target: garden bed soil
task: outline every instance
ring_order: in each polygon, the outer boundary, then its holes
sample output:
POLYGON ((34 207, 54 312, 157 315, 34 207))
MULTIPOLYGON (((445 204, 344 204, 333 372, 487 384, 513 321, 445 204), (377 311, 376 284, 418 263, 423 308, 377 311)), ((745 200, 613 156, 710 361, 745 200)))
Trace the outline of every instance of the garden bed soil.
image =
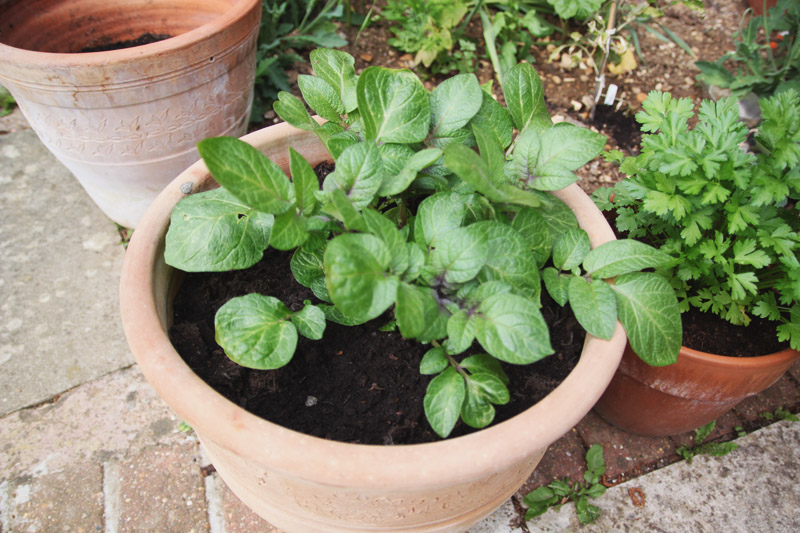
MULTIPOLYGON (((169 332, 173 345, 191 368, 209 385, 231 401, 254 414, 288 428, 327 439, 364 444, 410 444, 440 440, 427 423, 423 409, 423 397, 431 377, 419 374, 419 362, 430 346, 403 339, 397 331, 379 331, 392 317, 387 314, 364 325, 348 327, 328 322, 323 340, 313 341, 300 337, 295 355, 288 365, 276 370, 264 371, 245 368, 229 360, 214 340, 214 314, 230 298, 254 292, 277 297, 293 310, 300 310, 305 299, 314 300, 313 292, 295 282, 289 268, 290 253, 269 250, 261 262, 249 269, 235 272, 186 274, 174 302, 174 320, 169 332)), ((534 364, 522 366, 503 365, 510 380, 511 401, 506 406, 498 406, 495 424, 518 414, 538 401, 560 384, 578 362, 583 345, 584 332, 572 315, 543 295, 545 318, 550 326, 551 340, 556 353, 534 364)), ((458 436, 475 431, 460 422, 451 436, 458 436)))

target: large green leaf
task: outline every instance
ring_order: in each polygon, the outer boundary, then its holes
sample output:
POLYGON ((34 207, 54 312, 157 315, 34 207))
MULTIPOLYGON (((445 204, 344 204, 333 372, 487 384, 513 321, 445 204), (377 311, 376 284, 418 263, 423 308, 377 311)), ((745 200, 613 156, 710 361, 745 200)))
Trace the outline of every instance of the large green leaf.
POLYGON ((364 127, 366 138, 384 142, 411 143, 422 142, 428 135, 431 113, 428 93, 419 78, 409 71, 400 71, 374 66, 364 70, 357 80, 357 93, 358 107, 364 127))
POLYGON ((430 260, 437 274, 443 274, 445 281, 452 283, 463 283, 475 278, 486 262, 488 247, 487 242, 488 238, 486 227, 482 225, 473 225, 466 227, 456 228, 436 238, 435 246, 430 255, 430 260))
POLYGON ((332 175, 337 186, 343 190, 356 207, 363 208, 371 202, 383 182, 384 176, 382 159, 376 143, 368 141, 348 146, 336 160, 336 170, 332 175))
POLYGON ((474 74, 460 74, 447 79, 441 83, 432 91, 430 99, 432 131, 434 135, 444 135, 464 127, 481 108, 483 92, 477 79, 474 74))
POLYGON ((331 121, 337 122, 341 120, 341 116, 344 112, 344 107, 341 98, 334 87, 322 78, 300 74, 298 78, 297 82, 304 99, 313 110, 321 117, 331 121))
POLYGON ((656 267, 672 261, 672 257, 647 244, 631 239, 624 239, 607 242, 597 247, 588 253, 583 262, 584 270, 595 279, 610 278, 623 274, 656 267))
POLYGON ((520 63, 507 71, 503 77, 503 89, 507 107, 515 127, 520 131, 530 126, 538 132, 544 132, 553 124, 544 102, 544 93, 541 81, 533 66, 527 63, 520 63))
POLYGON ((548 228, 548 223, 539 210, 530 208, 523 208, 516 215, 513 220, 511 225, 525 240, 538 265, 543 266, 550 257, 551 253, 553 239, 551 233, 548 228))
POLYGON ((587 129, 563 121, 546 131, 541 135, 541 148, 537 165, 540 174, 547 174, 548 167, 557 167, 572 171, 579 168, 599 155, 605 146, 606 137, 587 129))
POLYGON ((600 280, 594 280, 590 282, 579 276, 572 276, 569 281, 568 290, 570 306, 577 320, 586 331, 595 336, 607 340, 611 338, 616 328, 617 314, 615 294, 608 284, 600 280))
POLYGON ((501 281, 513 288, 515 292, 535 302, 539 301, 541 286, 539 271, 536 261, 532 254, 528 252, 528 245, 524 238, 513 228, 497 222, 489 221, 474 223, 473 226, 481 225, 486 227, 488 240, 487 262, 479 275, 480 281, 501 281))
POLYGON ((425 395, 423 403, 426 416, 431 426, 437 434, 444 438, 450 434, 459 418, 466 391, 464 379, 453 367, 449 367, 430 382, 425 395))
POLYGON ((379 196, 392 196, 397 195, 406 190, 417 177, 420 171, 436 162, 442 156, 442 151, 437 148, 428 148, 414 153, 410 157, 406 159, 400 171, 395 175, 389 175, 389 173, 385 173, 384 180, 378 192, 379 196))
POLYGON ((512 294, 502 294, 489 297, 478 307, 476 335, 479 342, 487 352, 498 359, 513 364, 529 364, 555 352, 550 345, 549 330, 537 305, 525 298, 512 294))
POLYGON ((484 92, 482 95, 482 103, 478 112, 470 121, 473 130, 477 129, 492 135, 496 138, 502 149, 506 149, 511 143, 513 139, 513 126, 511 118, 507 110, 490 95, 484 92))
POLYGON ((472 319, 472 315, 467 313, 464 309, 460 309, 450 316, 447 322, 447 336, 448 334, 447 347, 450 354, 458 354, 468 349, 472 344, 475 338, 475 323, 472 319))
POLYGON ((405 283, 400 283, 397 289, 396 305, 394 311, 400 333, 406 338, 418 338, 424 334, 430 325, 438 318, 439 308, 435 293, 431 288, 405 283))
POLYGON ((395 302, 398 283, 397 277, 389 274, 388 269, 391 262, 391 253, 380 238, 368 234, 343 234, 333 239, 328 243, 324 256, 327 289, 336 307, 345 315, 354 319, 365 321, 379 316, 395 302))
POLYGON ((668 282, 662 277, 654 273, 633 272, 618 277, 612 288, 615 292, 620 323, 624 326, 631 347, 640 358, 652 366, 665 366, 676 362, 682 341, 682 330, 678 300, 668 282))
POLYGON ((564 232, 559 238, 555 240, 553 247, 553 263, 555 267, 561 270, 569 271, 581 264, 590 251, 591 244, 587 233, 583 230, 579 228, 574 228, 564 232))
POLYGON ((308 239, 309 235, 306 229, 307 218, 293 209, 275 217, 269 243, 274 248, 280 250, 289 250, 301 245, 308 239))
POLYGON ((263 212, 277 215, 286 212, 294 203, 295 198, 292 184, 280 168, 255 148, 238 139, 226 137, 204 139, 197 145, 197 149, 215 180, 228 190, 231 194, 250 207, 263 212))
POLYGON ((310 115, 307 110, 303 101, 289 92, 282 91, 278 93, 278 100, 274 102, 273 107, 278 116, 286 122, 297 128, 308 131, 313 131, 317 129, 318 125, 310 115))
POLYGON ((356 75, 354 67, 354 57, 342 51, 329 49, 315 49, 310 52, 310 61, 316 75, 330 84, 336 91, 343 103, 345 112, 349 113, 357 108, 356 89, 356 75))
POLYGON ((242 366, 264 370, 282 367, 290 361, 295 351, 297 340, 297 332, 295 327, 289 320, 291 314, 284 304, 275 298, 258 294, 251 294, 231 299, 219 309, 215 317, 216 340, 230 358, 242 366))
POLYGON ((165 261, 172 266, 188 272, 223 271, 248 268, 259 261, 268 245, 274 216, 249 209, 222 187, 183 198, 172 211, 170 225, 166 237, 165 261))
POLYGON ((552 267, 547 267, 542 272, 542 278, 549 294, 553 300, 561 306, 564 306, 569 300, 569 285, 572 275, 567 273, 562 272, 552 267))
POLYGON ((465 200, 463 196, 456 193, 443 193, 431 195, 420 203, 415 220, 414 233, 417 243, 426 248, 434 244, 437 238, 456 228, 461 226, 465 213, 465 200))

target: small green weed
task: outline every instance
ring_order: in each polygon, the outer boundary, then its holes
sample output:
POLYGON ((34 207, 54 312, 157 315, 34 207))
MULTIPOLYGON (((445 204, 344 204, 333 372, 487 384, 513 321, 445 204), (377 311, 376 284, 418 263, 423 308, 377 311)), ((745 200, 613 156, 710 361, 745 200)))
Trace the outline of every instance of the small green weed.
POLYGON ((717 443, 713 442, 704 442, 715 427, 717 421, 713 421, 697 429, 696 428, 695 443, 693 447, 682 446, 676 449, 676 453, 688 461, 691 462, 694 457, 698 455, 723 456, 738 448, 738 445, 732 442, 717 443))
POLYGON ((780 420, 793 421, 795 422, 800 420, 797 415, 793 414, 787 410, 780 406, 773 412, 766 412, 760 413, 760 416, 764 418, 769 421, 778 421, 780 420))
POLYGON ((583 524, 587 524, 596 520, 601 512, 599 508, 589 503, 589 498, 596 498, 605 493, 606 487, 600 482, 606 470, 602 446, 596 443, 586 453, 587 470, 584 475, 584 481, 572 483, 568 478, 555 481, 546 486, 539 487, 525 496, 523 501, 529 508, 526 513, 525 520, 529 520, 544 513, 551 507, 558 509, 565 503, 571 500, 575 502, 579 521, 583 524))
POLYGON ((16 104, 15 100, 8 90, 4 87, 0 86, 0 117, 5 116, 11 113, 13 109, 16 104))

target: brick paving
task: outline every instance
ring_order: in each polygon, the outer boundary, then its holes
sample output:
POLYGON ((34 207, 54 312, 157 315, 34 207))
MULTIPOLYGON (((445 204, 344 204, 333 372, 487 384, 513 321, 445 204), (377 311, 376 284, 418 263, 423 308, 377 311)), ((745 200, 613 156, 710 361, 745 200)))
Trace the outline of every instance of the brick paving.
MULTIPOLYGON (((0 532, 99 531, 120 533, 140 531, 238 533, 275 533, 279 532, 243 505, 208 466, 200 445, 191 431, 182 432, 178 421, 157 398, 134 365, 77 388, 44 405, 17 411, 0 420, 0 532)), ((582 479, 585 452, 591 444, 602 443, 608 469, 606 481, 609 485, 630 479, 679 460, 675 447, 693 443, 692 433, 670 437, 650 438, 623 433, 590 412, 576 427, 551 446, 539 466, 517 496, 559 478, 582 479)), ((752 429, 769 423, 760 413, 775 411, 779 406, 796 413, 800 407, 799 365, 763 394, 747 399, 720 419, 711 439, 734 439, 742 425, 752 429)))

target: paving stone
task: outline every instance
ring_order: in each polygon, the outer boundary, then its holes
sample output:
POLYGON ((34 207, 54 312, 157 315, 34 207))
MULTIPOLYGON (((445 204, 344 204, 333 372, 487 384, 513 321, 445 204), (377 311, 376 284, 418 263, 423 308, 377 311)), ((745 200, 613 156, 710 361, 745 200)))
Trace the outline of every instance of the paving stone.
POLYGON ((178 446, 158 446, 146 449, 119 463, 119 533, 148 531, 171 532, 208 531, 207 507, 204 486, 204 479, 200 469, 199 442, 189 442, 178 446))
POLYGON ((0 419, 0 480, 43 471, 57 472, 73 464, 96 460, 98 464, 126 453, 133 453, 155 444, 176 444, 194 438, 178 430, 179 420, 158 397, 146 381, 136 366, 100 378, 64 394, 55 402, 35 408, 23 409, 0 419))
POLYGON ((586 468, 585 459, 585 453, 586 449, 582 440, 576 429, 573 429, 549 447, 539 464, 518 493, 523 496, 538 487, 546 485, 555 480, 568 478, 575 482, 583 479, 583 474, 586 468))
POLYGON ((766 425, 770 422, 760 415, 765 412, 774 412, 779 406, 794 412, 800 405, 800 387, 791 376, 784 375, 781 379, 760 394, 747 398, 738 404, 734 409, 741 418, 747 429, 757 428, 766 425))
POLYGON ((223 503, 226 533, 282 533, 278 529, 272 526, 266 521, 260 517, 247 507, 227 486, 224 482, 221 482, 222 498, 223 503))
POLYGON ((0 295, 0 403, 0 416, 44 401, 77 385, 130 365, 133 361, 125 341, 119 317, 118 291, 120 271, 124 253, 116 227, 93 203, 69 171, 46 150, 31 129, 0 136, 0 295))
POLYGON ((609 482, 613 483, 632 476, 636 476, 678 460, 672 441, 665 437, 647 437, 624 433, 605 421, 592 411, 577 426, 578 433, 587 445, 598 443, 603 445, 604 455, 607 468, 606 477, 609 482))
POLYGON ((25 476, 6 482, 5 492, 9 496, 4 510, 10 515, 4 520, 9 531, 26 532, 70 532, 85 533, 103 530, 103 510, 102 471, 97 463, 81 463, 55 473, 38 472, 37 476, 25 476))

